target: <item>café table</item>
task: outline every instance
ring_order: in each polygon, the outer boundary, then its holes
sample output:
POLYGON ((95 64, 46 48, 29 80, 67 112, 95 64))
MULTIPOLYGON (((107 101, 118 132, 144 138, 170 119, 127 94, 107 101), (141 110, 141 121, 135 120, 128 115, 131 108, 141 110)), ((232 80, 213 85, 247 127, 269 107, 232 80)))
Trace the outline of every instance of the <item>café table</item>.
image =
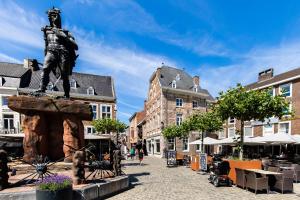
POLYGON ((276 183, 276 179, 275 176, 282 175, 282 174, 283 173, 270 171, 258 169, 244 169, 245 171, 249 171, 254 172, 261 175, 262 176, 266 176, 270 177, 268 179, 268 184, 270 188, 274 187, 275 183, 276 183))

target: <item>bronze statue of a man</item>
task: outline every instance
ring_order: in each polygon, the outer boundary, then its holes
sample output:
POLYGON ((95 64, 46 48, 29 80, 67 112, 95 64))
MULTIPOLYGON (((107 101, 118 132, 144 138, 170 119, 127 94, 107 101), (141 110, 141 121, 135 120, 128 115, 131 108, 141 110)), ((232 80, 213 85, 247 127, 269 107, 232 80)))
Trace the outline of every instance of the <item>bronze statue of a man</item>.
POLYGON ((45 92, 49 81, 49 75, 52 70, 58 79, 62 78, 63 82, 64 95, 65 99, 70 97, 70 90, 69 75, 71 75, 77 56, 75 51, 79 49, 76 43, 74 38, 68 30, 62 29, 61 23, 60 10, 56 8, 52 8, 47 12, 50 24, 42 28, 43 33, 44 31, 45 47, 45 54, 44 65, 41 80, 40 88, 37 92, 45 92))

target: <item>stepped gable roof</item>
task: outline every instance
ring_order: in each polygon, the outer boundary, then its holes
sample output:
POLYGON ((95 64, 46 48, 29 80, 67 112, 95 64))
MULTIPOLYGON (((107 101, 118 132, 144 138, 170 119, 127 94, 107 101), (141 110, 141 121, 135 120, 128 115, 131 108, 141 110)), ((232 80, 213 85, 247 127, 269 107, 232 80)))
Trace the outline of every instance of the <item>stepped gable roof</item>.
POLYGON ((19 78, 23 76, 26 72, 30 70, 31 69, 25 68, 24 69, 23 64, 10 63, 6 62, 0 62, 0 76, 4 76, 8 77, 19 78))
MULTIPOLYGON (((195 92, 193 91, 194 85, 193 78, 187 73, 183 70, 167 66, 162 66, 160 71, 159 80, 161 84, 162 87, 172 88, 172 83, 175 79, 176 83, 176 89, 187 90, 191 92, 195 92), (175 78, 178 77, 178 79, 175 78)), ((204 89, 199 86, 197 88, 197 93, 202 93, 208 95, 208 99, 210 100, 214 100, 214 99, 208 91, 209 90, 204 89)))
POLYGON ((300 68, 296 68, 296 69, 291 70, 277 75, 272 77, 272 78, 262 81, 258 81, 245 86, 248 89, 253 89, 263 87, 268 85, 273 84, 277 82, 283 81, 287 79, 294 78, 292 77, 296 78, 296 76, 300 76, 300 68))

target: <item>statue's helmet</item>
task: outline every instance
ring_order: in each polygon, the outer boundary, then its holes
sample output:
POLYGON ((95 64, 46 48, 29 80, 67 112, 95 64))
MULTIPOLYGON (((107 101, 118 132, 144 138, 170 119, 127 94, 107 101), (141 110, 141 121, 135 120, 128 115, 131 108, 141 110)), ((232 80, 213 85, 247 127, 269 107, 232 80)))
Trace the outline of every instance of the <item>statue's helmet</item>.
POLYGON ((57 21, 55 22, 57 27, 61 28, 61 20, 60 13, 61 13, 60 9, 56 8, 52 7, 54 8, 48 10, 47 12, 49 21, 51 26, 53 26, 54 21, 53 23, 51 16, 57 16, 57 20, 56 18, 57 21))

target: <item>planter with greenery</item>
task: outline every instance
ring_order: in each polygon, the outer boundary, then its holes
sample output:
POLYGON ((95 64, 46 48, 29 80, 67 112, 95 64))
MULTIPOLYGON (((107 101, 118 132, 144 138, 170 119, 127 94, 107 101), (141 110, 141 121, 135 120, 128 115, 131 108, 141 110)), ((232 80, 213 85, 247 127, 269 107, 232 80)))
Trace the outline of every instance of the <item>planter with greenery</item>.
POLYGON ((55 175, 53 176, 49 176, 44 178, 44 179, 37 182, 36 195, 36 199, 39 200, 72 200, 72 191, 73 193, 72 186, 72 180, 70 177, 63 175, 55 175))

